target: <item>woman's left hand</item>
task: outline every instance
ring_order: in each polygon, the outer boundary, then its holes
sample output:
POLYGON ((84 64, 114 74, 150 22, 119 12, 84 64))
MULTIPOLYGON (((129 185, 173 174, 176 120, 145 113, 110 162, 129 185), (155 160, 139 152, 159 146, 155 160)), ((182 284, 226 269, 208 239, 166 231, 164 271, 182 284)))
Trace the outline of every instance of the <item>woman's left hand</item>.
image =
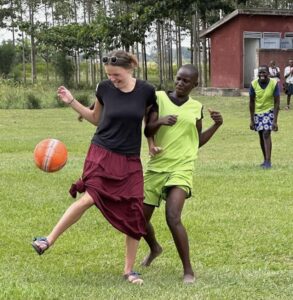
POLYGON ((60 86, 57 90, 57 94, 58 96, 64 103, 69 104, 74 100, 74 98, 69 90, 64 87, 65 86, 60 86))

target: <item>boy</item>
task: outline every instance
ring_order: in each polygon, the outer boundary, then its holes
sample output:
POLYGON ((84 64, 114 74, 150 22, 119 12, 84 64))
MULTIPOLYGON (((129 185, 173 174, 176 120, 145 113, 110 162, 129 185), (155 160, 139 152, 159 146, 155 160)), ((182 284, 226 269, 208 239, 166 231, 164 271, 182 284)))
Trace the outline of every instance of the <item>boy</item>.
POLYGON ((259 67, 258 74, 259 78, 252 81, 249 92, 250 98, 249 111, 250 109, 250 129, 257 131, 259 135, 260 145, 263 154, 264 160, 260 166, 265 169, 271 169, 271 154, 272 148, 271 131, 278 131, 278 127, 277 122, 279 109, 280 99, 280 94, 277 82, 273 79, 269 79, 269 70, 268 66, 264 65, 259 67))
POLYGON ((150 247, 150 254, 143 260, 142 265, 149 266, 153 260, 162 252, 162 248, 156 240, 154 230, 150 222, 151 217, 154 211, 155 207, 159 207, 162 198, 166 201, 166 220, 173 237, 178 252, 183 265, 183 283, 193 283, 196 279, 190 262, 188 237, 185 229, 181 221, 181 214, 186 198, 191 197, 194 166, 194 162, 197 156, 198 148, 204 145, 213 135, 222 124, 223 120, 221 114, 215 111, 210 111, 210 115, 214 122, 214 124, 202 133, 202 104, 197 101, 192 99, 189 95, 193 88, 198 85, 198 71, 194 66, 189 64, 183 66, 178 70, 175 81, 175 90, 168 93, 161 91, 157 93, 157 107, 153 108, 149 116, 145 130, 145 135, 149 138, 153 136, 155 140, 149 139, 149 144, 151 156, 144 178, 145 186, 144 213, 147 223, 147 234, 144 238, 150 247))

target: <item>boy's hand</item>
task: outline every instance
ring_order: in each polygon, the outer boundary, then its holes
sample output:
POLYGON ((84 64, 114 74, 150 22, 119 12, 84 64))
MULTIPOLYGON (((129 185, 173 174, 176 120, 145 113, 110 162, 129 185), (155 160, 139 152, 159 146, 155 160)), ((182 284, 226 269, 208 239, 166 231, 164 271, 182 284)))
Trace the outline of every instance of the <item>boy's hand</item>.
POLYGON ((173 126, 177 121, 177 119, 178 115, 166 115, 168 116, 161 117, 159 120, 161 125, 173 126))
POLYGON ((210 114, 210 116, 213 120, 216 125, 222 125, 223 123, 223 119, 221 113, 213 110, 209 108, 208 110, 210 114))
POLYGON ((272 127, 273 132, 274 131, 278 131, 278 126, 276 122, 273 122, 272 127))
POLYGON ((162 148, 157 146, 154 146, 150 148, 149 151, 149 155, 152 157, 159 153, 163 150, 162 148))

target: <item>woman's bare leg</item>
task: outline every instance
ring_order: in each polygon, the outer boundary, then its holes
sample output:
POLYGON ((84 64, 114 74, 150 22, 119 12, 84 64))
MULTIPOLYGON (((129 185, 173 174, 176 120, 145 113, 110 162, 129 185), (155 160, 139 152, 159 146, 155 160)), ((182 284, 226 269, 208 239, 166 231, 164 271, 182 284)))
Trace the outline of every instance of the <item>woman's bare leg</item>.
MULTIPOLYGON (((47 237, 48 242, 50 246, 53 245, 60 235, 75 223, 77 222, 87 209, 91 207, 94 203, 94 202, 91 196, 86 192, 80 199, 76 201, 71 205, 69 207, 65 212, 53 229, 49 235, 47 237)), ((42 247, 42 243, 39 243, 39 246, 42 247)), ((38 244, 38 241, 35 241, 36 244, 38 244)))
POLYGON ((125 260, 124 275, 127 280, 131 283, 137 284, 141 284, 144 282, 143 281, 138 275, 133 273, 133 269, 135 262, 138 247, 139 241, 129 236, 126 236, 126 251, 125 260))

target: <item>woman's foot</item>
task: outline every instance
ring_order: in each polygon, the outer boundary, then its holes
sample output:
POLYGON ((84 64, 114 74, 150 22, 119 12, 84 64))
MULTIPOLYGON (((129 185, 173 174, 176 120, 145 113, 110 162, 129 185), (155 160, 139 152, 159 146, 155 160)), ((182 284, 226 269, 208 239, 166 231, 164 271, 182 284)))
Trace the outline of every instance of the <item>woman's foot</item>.
POLYGON ((162 247, 159 246, 155 249, 157 250, 152 250, 143 260, 141 263, 141 265, 146 267, 151 265, 152 261, 156 258, 161 254, 163 250, 162 247))
POLYGON ((143 283, 143 279, 141 278, 140 277, 141 274, 133 271, 129 272, 131 273, 125 274, 123 275, 124 279, 130 283, 135 284, 142 285, 143 283))
POLYGON ((40 255, 42 255, 50 246, 48 239, 45 237, 35 237, 33 240, 33 242, 31 244, 35 251, 40 255))

